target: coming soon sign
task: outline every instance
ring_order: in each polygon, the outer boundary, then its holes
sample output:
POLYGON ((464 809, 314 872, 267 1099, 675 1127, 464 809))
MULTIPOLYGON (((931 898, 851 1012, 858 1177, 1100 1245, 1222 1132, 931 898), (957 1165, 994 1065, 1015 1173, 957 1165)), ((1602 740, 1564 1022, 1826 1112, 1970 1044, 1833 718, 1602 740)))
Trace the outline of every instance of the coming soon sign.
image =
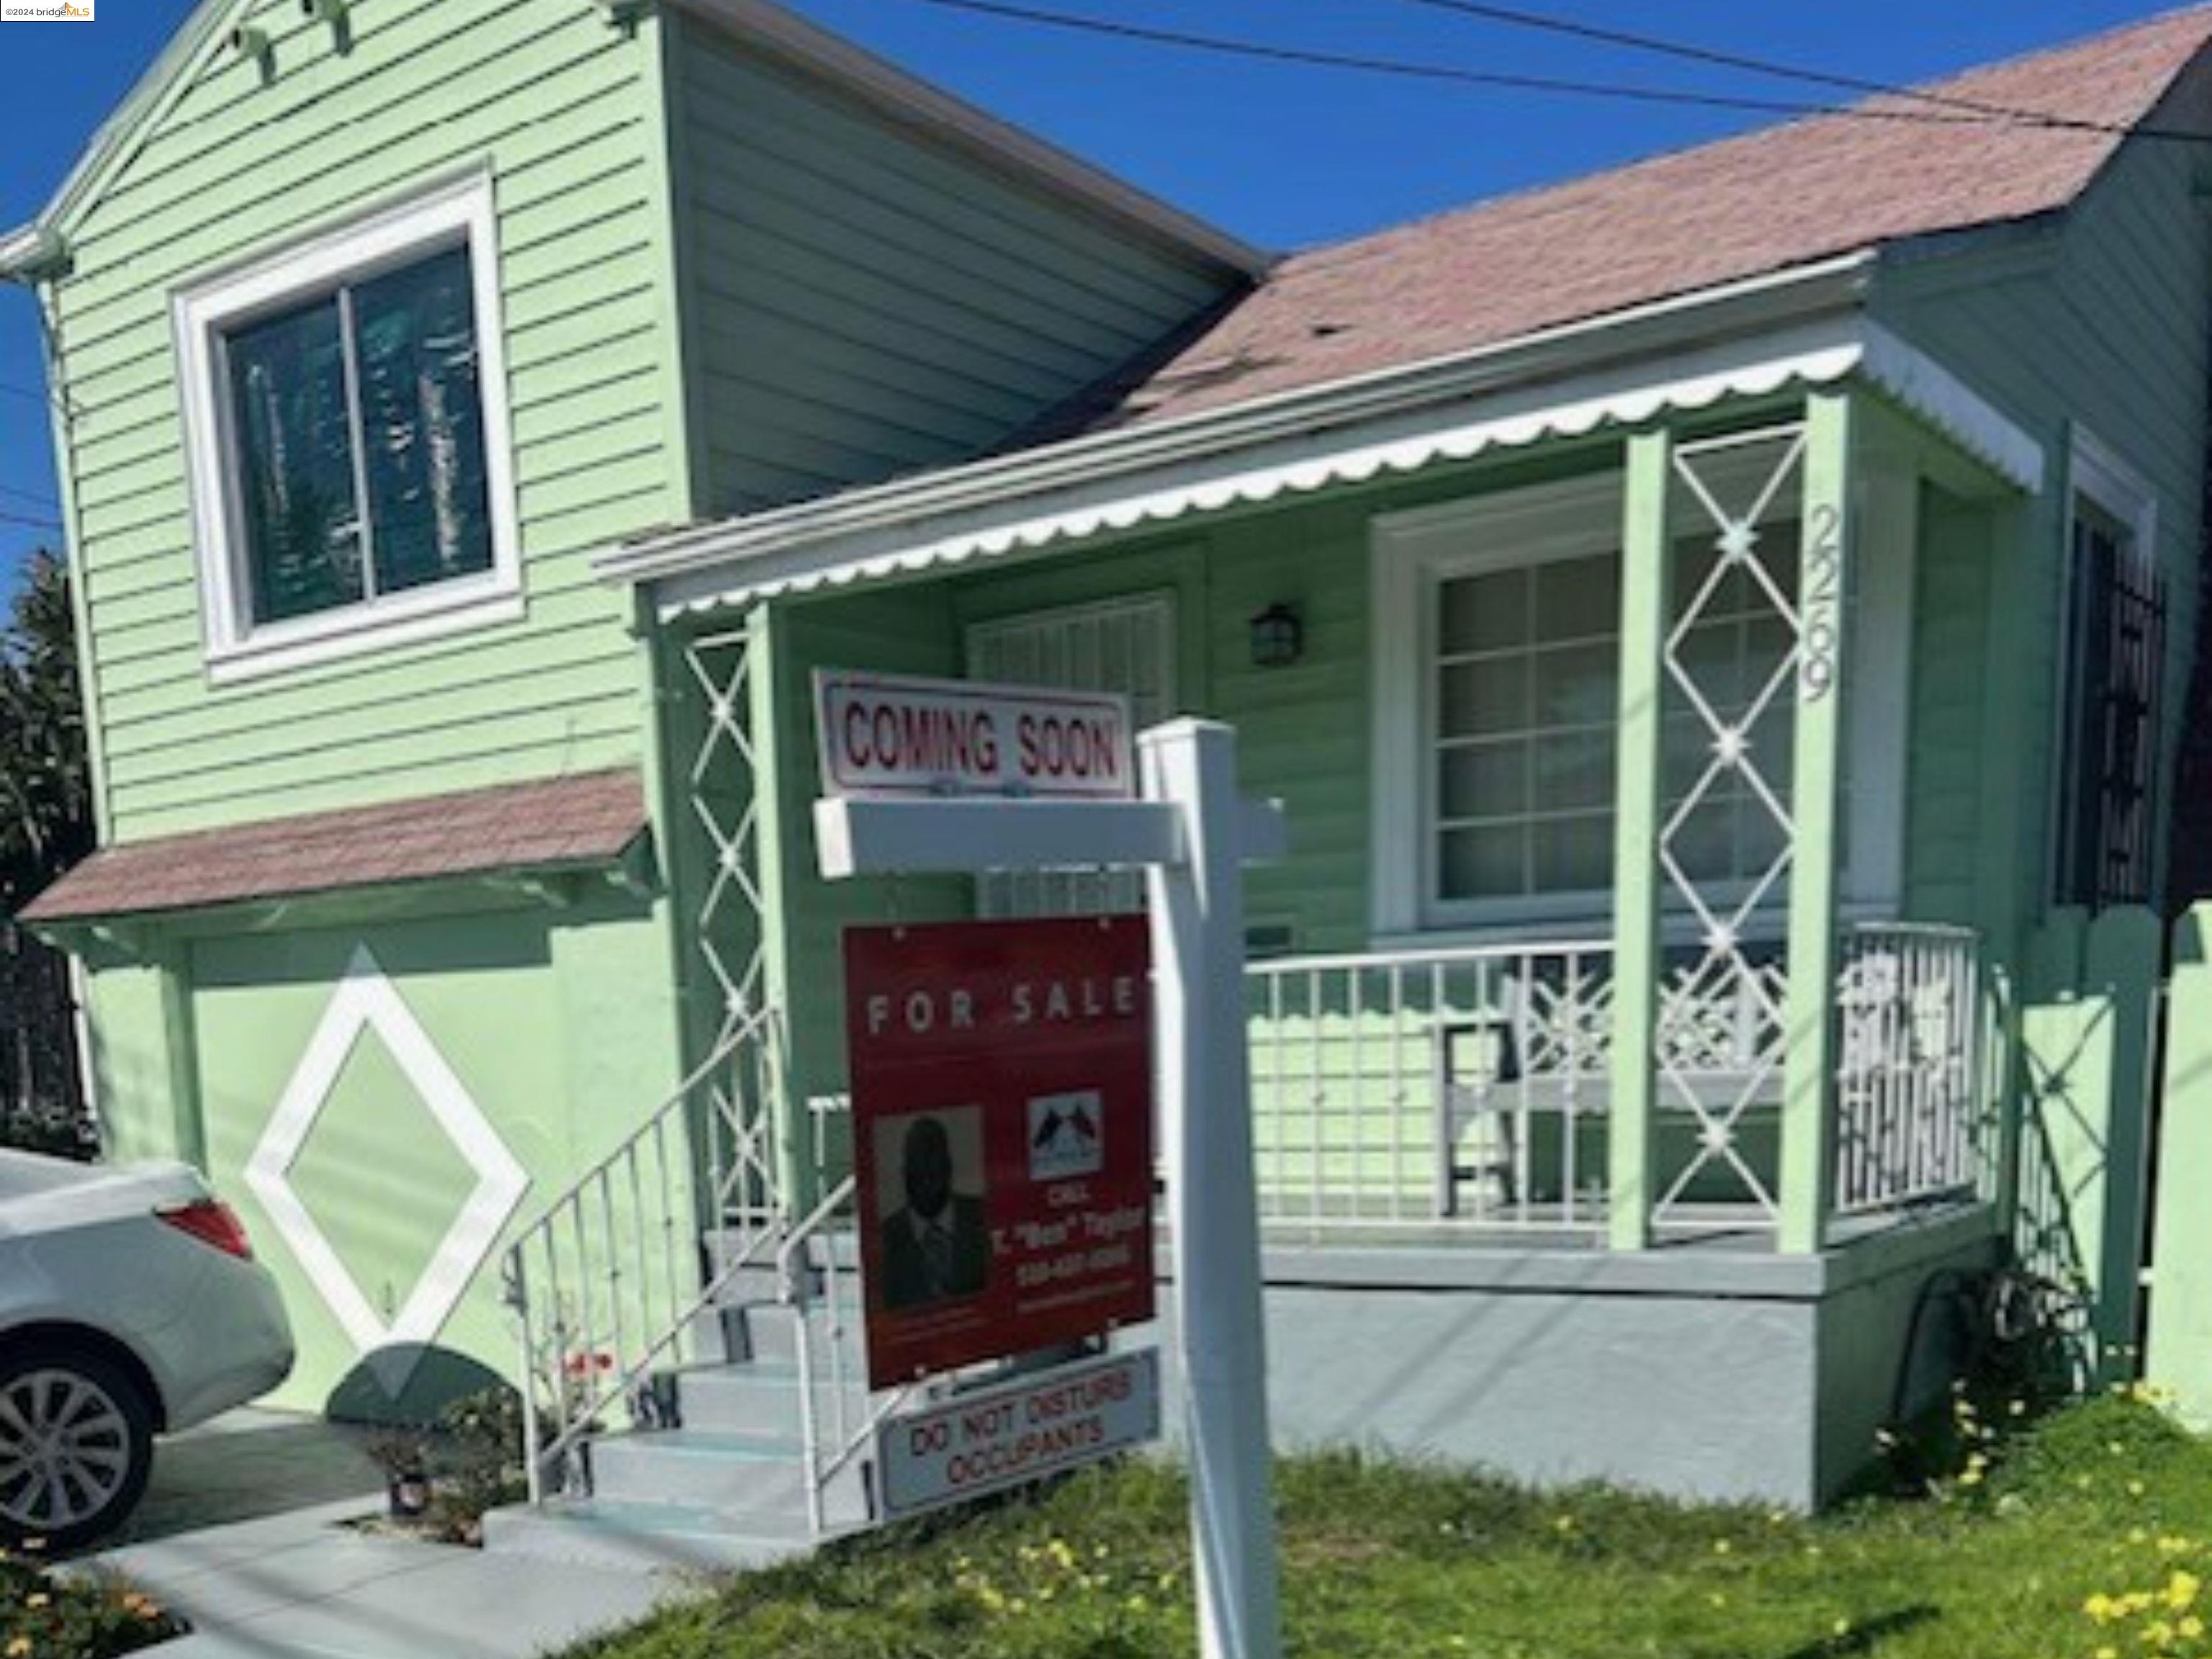
POLYGON ((816 707, 825 793, 834 796, 929 796, 991 794, 1052 799, 1115 799, 1134 798, 1136 787, 1128 700, 1117 695, 823 671, 815 677, 816 707))

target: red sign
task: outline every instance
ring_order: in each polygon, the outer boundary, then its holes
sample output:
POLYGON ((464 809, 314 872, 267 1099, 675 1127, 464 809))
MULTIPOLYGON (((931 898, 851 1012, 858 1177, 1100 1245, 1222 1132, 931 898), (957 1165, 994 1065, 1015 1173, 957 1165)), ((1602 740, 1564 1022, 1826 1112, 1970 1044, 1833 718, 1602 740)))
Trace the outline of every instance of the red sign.
POLYGON ((1128 700, 1118 695, 817 670, 815 679, 817 724, 825 793, 834 796, 918 796, 990 794, 1056 799, 1130 799, 1136 794, 1128 700))
POLYGON ((1148 927, 1142 916, 853 928, 844 935, 848 1048, 871 1386, 880 1388, 992 1358, 1066 1344, 1153 1316, 1152 1171, 1148 927))

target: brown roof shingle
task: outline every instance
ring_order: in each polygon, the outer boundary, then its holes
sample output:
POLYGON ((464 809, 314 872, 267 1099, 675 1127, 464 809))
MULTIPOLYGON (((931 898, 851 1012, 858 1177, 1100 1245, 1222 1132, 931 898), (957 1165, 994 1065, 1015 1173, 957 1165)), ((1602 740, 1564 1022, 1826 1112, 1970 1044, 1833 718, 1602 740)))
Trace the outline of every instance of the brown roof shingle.
MULTIPOLYGON (((1094 427, 1161 420, 1464 352, 1541 330, 1911 237, 2033 217, 2067 206, 2124 142, 2117 133, 2008 125, 1821 116, 1676 153, 1561 185, 1509 197, 1288 258, 1239 306, 1131 390, 1094 427)), ((2212 7, 2197 6, 2071 45, 1969 72, 1923 90, 2119 128, 2142 121, 2212 34, 2212 7)), ((1867 100, 1859 109, 1939 117, 1944 112, 1892 96, 1867 100)))
POLYGON ((194 909, 228 903, 463 875, 606 864, 621 856, 647 825, 640 773, 623 769, 194 833, 102 849, 69 872, 23 910, 24 921, 55 922, 194 909))

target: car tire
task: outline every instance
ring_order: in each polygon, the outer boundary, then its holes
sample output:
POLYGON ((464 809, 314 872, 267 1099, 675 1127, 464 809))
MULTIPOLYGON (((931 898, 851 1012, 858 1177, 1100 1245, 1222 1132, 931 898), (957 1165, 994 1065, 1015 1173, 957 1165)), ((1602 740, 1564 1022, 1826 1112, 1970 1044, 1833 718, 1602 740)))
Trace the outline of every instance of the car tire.
POLYGON ((140 1385, 120 1368, 96 1354, 66 1349, 39 1348, 0 1358, 0 1546, 59 1554, 112 1532, 129 1516, 143 1493, 152 1463, 153 1409, 140 1385))

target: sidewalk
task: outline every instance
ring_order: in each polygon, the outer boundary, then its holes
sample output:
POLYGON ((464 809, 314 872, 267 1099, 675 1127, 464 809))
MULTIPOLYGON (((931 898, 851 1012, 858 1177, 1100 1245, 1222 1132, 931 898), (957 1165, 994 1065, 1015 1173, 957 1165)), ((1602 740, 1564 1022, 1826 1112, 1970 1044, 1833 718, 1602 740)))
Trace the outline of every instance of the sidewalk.
POLYGON ((155 1650, 165 1659, 524 1659, 645 1614, 685 1587, 636 1575, 489 1556, 472 1550, 369 1535, 341 1524, 380 1509, 383 1496, 345 1431, 309 1420, 241 1413, 162 1449, 171 1454, 129 1542, 86 1564, 117 1571, 191 1623, 193 1634, 155 1650), (330 1498, 330 1485, 356 1480, 358 1495, 330 1498), (282 1479, 291 1480, 301 1506, 286 1508, 282 1479))

